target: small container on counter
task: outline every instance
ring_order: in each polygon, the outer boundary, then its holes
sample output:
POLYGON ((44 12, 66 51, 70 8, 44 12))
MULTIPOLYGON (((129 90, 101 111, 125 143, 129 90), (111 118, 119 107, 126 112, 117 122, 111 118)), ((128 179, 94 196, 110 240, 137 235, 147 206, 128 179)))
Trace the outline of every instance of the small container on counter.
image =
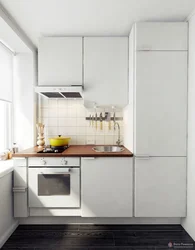
POLYGON ((12 152, 9 148, 8 155, 8 159, 12 159, 13 152, 12 154, 12 152))
POLYGON ((0 161, 3 161, 8 160, 8 151, 4 151, 6 152, 1 152, 0 155, 0 161))
POLYGON ((18 152, 18 147, 16 143, 13 143, 12 151, 13 153, 14 154, 18 152))

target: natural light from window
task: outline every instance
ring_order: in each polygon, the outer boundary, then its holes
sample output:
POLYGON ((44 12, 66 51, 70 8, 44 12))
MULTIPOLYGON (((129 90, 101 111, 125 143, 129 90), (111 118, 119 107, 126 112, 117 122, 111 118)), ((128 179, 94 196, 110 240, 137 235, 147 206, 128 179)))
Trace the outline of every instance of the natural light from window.
POLYGON ((12 91, 13 65, 13 54, 6 46, 1 43, 0 44, 0 118, 1 116, 0 123, 0 152, 2 152, 6 150, 7 149, 11 148, 12 140, 12 91))

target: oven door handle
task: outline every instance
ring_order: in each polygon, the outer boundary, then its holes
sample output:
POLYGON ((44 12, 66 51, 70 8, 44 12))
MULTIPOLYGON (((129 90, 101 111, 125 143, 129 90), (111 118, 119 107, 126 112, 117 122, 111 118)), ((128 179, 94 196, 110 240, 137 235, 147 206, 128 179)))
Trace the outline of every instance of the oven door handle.
POLYGON ((41 174, 66 174, 71 172, 71 168, 66 169, 68 170, 63 170, 63 172, 51 172, 47 173, 49 172, 45 173, 47 172, 41 172, 41 174))

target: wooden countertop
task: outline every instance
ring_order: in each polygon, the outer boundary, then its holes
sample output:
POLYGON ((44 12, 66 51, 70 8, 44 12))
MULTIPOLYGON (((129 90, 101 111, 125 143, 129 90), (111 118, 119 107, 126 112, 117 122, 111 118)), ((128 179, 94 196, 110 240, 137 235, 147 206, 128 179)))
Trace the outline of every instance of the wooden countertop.
POLYGON ((23 151, 17 153, 12 156, 15 157, 132 157, 133 155, 133 153, 129 151, 129 150, 125 148, 125 150, 121 152, 115 153, 103 153, 95 152, 92 148, 95 146, 93 145, 73 145, 68 148, 68 149, 61 153, 37 153, 42 150, 36 146, 23 151))

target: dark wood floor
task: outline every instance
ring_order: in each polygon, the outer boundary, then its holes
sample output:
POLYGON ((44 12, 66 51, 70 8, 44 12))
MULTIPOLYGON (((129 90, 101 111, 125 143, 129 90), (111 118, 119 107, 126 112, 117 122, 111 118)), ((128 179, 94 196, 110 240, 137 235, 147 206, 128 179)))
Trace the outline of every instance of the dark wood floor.
POLYGON ((56 250, 98 250, 144 250, 185 249, 195 249, 194 241, 180 225, 20 225, 4 245, 2 249, 6 249, 41 250, 51 249, 56 250), (172 243, 174 247, 169 247, 167 243, 172 243))

